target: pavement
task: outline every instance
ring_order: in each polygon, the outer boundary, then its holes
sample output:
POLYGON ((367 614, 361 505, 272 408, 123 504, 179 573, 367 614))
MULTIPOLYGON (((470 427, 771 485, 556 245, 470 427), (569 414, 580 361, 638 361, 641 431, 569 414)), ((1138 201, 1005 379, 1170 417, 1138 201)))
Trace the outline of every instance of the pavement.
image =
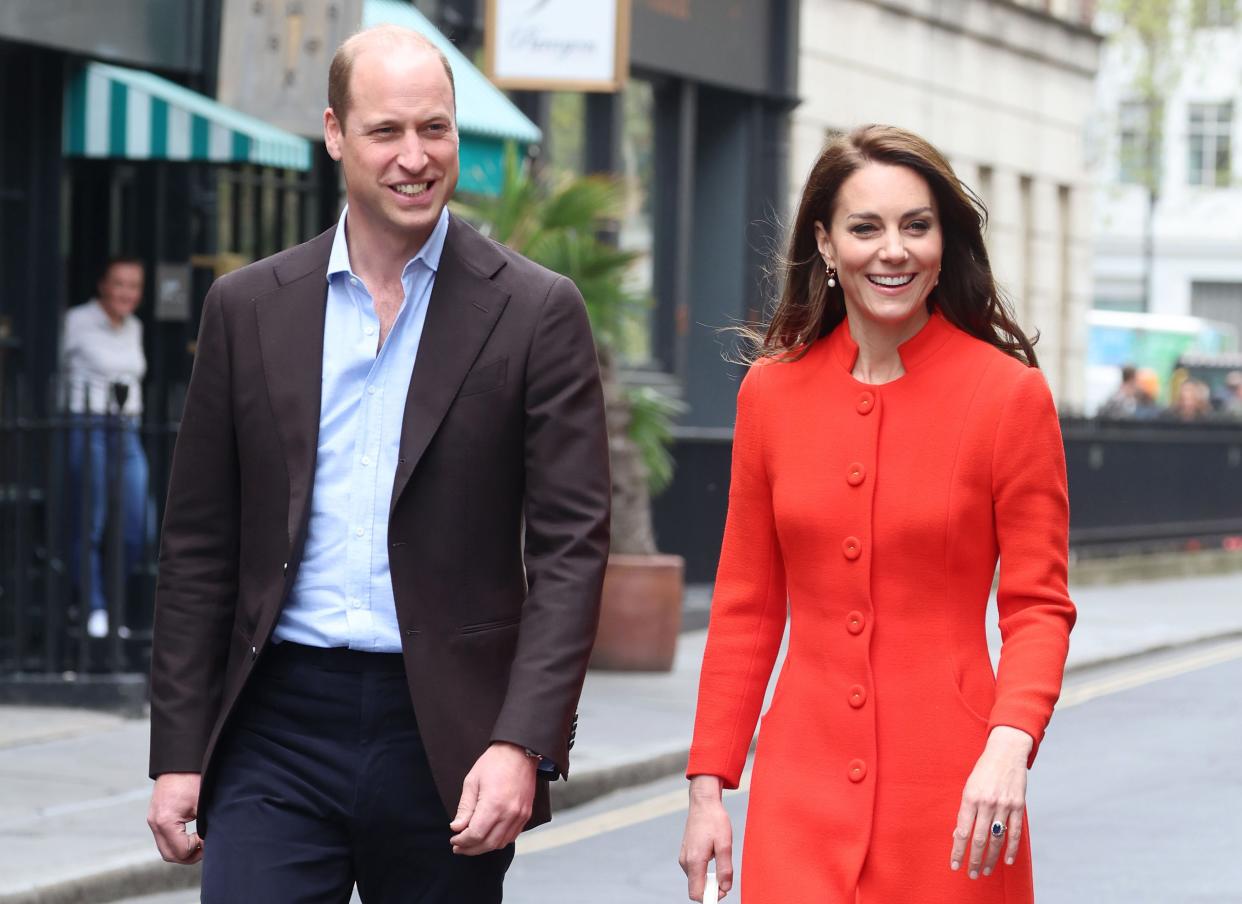
MULTIPOLYGON (((147 721, 82 709, 4 705, 0 715, 0 904, 92 904, 196 884, 197 869, 171 866, 159 860, 144 819, 151 785, 146 776, 148 729, 147 721)), ((694 586, 687 595, 687 631, 681 635, 674 670, 661 674, 590 672, 585 685, 570 781, 554 785, 554 807, 562 809, 682 770, 687 759, 705 632, 700 626, 709 590, 694 586)), ((1080 616, 1072 638, 1068 667, 1075 670, 1219 637, 1242 636, 1242 570, 1231 573, 1093 586, 1089 580, 1071 585, 1080 616)), ((993 651, 998 648, 994 611, 988 617, 993 651)))

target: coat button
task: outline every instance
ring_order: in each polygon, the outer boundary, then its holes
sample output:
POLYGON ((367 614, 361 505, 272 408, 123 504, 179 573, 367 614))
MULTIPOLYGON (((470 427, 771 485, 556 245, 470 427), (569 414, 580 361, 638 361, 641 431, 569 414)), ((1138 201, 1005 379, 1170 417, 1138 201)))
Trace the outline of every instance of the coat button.
POLYGON ((857 783, 862 781, 866 777, 867 769, 866 763, 860 759, 855 759, 850 762, 848 770, 848 774, 850 781, 857 783))
POLYGON ((866 689, 860 685, 855 685, 850 688, 848 699, 850 706, 857 709, 862 707, 866 703, 867 694, 866 689))
POLYGON ((860 394, 856 407, 859 414, 866 415, 872 411, 875 403, 875 398, 873 393, 867 391, 860 394))
POLYGON ((847 483, 851 486, 856 487, 860 485, 864 482, 866 473, 864 466, 860 463, 855 462, 849 465, 846 477, 847 483))
POLYGON ((863 631, 865 624, 865 618, 861 612, 855 610, 848 613, 846 621, 847 631, 853 635, 858 635, 863 631))
POLYGON ((858 538, 850 536, 843 541, 842 547, 845 558, 852 561, 858 559, 861 554, 861 543, 858 538))

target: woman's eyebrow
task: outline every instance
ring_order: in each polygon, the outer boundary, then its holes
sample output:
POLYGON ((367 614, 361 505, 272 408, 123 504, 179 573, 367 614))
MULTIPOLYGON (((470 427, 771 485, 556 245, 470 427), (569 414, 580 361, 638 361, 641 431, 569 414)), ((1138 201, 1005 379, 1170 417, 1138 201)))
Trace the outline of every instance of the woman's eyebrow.
MULTIPOLYGON (((902 216, 902 219, 918 215, 931 214, 935 213, 931 206, 925 206, 905 212, 902 216)), ((863 212, 848 214, 847 219, 880 219, 880 214, 868 211, 863 212)))

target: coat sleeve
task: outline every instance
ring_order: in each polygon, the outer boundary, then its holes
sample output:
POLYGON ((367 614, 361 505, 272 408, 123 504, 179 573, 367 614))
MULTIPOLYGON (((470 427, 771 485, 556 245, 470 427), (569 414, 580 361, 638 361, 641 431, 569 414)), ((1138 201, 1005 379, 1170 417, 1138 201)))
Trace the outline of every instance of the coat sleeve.
POLYGON ((203 307, 196 356, 175 448, 160 547, 152 653, 150 776, 168 772, 198 772, 220 706, 231 630, 236 607, 239 553, 239 469, 233 423, 228 337, 217 283, 208 294, 203 307))
POLYGON ((739 389, 733 447, 728 512, 711 609, 708 637, 701 672, 696 718, 687 775, 717 775, 728 789, 738 786, 786 624, 787 596, 784 566, 775 525, 771 482, 764 459, 761 423, 763 414, 759 390, 767 365, 753 366, 739 389))
POLYGON ((552 760, 561 775, 567 774, 572 725, 598 623, 600 598, 608 553, 611 488, 603 395, 594 343, 583 299, 571 280, 561 277, 551 286, 536 325, 526 367, 525 410, 525 561, 528 591, 522 611, 518 642, 504 701, 491 738, 527 747, 552 760))
POLYGON ((1060 692, 1070 633, 1077 614, 1067 590, 1068 534, 1068 496, 1063 443, 1055 406, 1041 371, 1030 367, 1024 371, 1004 404, 997 427, 992 463, 994 516, 1000 557, 998 605, 1002 641, 995 698, 988 729, 1002 724, 1023 730, 1035 740, 1028 764, 1033 763, 1060 692))

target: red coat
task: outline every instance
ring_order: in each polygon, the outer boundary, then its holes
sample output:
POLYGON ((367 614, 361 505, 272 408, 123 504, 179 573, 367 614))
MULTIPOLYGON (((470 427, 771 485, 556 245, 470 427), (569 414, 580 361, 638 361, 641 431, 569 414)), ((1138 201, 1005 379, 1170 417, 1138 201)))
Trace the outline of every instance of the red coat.
POLYGON ((948 869, 953 831, 964 785, 994 725, 1016 726, 1040 741, 1059 693, 1075 610, 1066 587, 1068 510, 1063 448, 1055 409, 1043 375, 934 316, 900 351, 906 374, 887 385, 864 385, 850 375, 858 351, 844 323, 797 361, 752 367, 739 392, 729 512, 713 603, 688 774, 715 774, 733 788, 739 781, 789 611, 789 650, 758 741, 747 820, 741 883, 743 904, 883 904, 989 902, 1016 904, 1033 900, 1028 836, 1016 864, 974 881, 948 869), (998 673, 993 676, 985 634, 985 613, 998 555, 1001 559, 999 610, 1003 645, 998 673))

